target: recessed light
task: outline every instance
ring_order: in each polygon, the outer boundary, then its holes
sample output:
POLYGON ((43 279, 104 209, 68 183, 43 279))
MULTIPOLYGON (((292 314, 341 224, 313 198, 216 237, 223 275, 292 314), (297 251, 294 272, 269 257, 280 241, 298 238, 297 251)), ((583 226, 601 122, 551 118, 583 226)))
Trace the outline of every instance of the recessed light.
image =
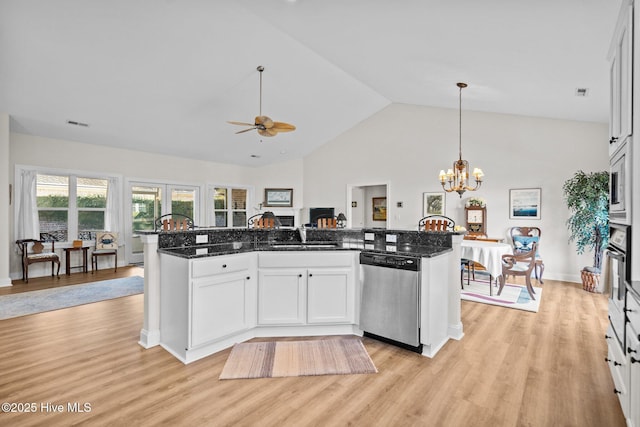
POLYGON ((577 88, 576 87, 575 96, 584 97, 588 95, 588 88, 577 88))
POLYGON ((286 150, 281 150, 280 153, 281 155, 286 154, 286 150))

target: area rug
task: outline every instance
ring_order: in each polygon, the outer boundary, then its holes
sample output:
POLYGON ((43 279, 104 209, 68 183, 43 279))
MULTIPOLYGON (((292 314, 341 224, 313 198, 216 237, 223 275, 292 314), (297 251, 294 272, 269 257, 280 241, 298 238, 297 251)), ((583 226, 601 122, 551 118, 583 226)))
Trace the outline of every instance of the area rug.
POLYGON ((346 374, 362 374, 377 373, 377 370, 360 339, 353 339, 335 338, 330 339, 303 341, 279 341, 239 343, 234 346, 219 378, 224 379, 259 378, 323 375, 346 374))
POLYGON ((493 295, 491 296, 489 290, 489 280, 471 280, 468 286, 466 278, 461 293, 461 299, 469 301, 477 302, 517 309, 534 312, 538 312, 540 303, 542 298, 543 288, 534 286, 535 296, 536 300, 532 300, 525 286, 506 283, 501 294, 497 295, 499 287, 495 287, 495 279, 493 282, 493 295))
POLYGON ((129 277, 95 282, 86 284, 74 285, 0 296, 0 320, 80 305, 126 296, 143 293, 144 289, 144 279, 138 275, 129 277))

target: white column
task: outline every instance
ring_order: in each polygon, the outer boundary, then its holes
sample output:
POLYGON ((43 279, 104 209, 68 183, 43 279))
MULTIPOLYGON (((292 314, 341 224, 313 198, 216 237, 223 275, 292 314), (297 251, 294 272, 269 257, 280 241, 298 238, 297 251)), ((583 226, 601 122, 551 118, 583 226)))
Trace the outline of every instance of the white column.
POLYGON ((10 271, 10 249, 15 246, 10 240, 10 236, 14 235, 10 230, 10 209, 14 202, 9 203, 10 197, 13 198, 13 194, 9 194, 9 186, 11 182, 11 172, 9 157, 10 151, 9 146, 10 140, 9 119, 9 115, 5 113, 0 113, 0 171, 3 171, 0 175, 0 286, 11 286, 10 271))
POLYGON ((143 326, 141 330, 139 344, 146 348, 151 348, 160 344, 160 267, 158 250, 158 234, 152 235, 141 235, 141 239, 144 245, 144 315, 143 326))
POLYGON ((449 337, 459 340, 464 336, 463 327, 461 320, 461 295, 460 274, 461 252, 461 244, 463 239, 463 235, 452 235, 452 246, 453 252, 450 258, 449 287, 448 327, 449 337))

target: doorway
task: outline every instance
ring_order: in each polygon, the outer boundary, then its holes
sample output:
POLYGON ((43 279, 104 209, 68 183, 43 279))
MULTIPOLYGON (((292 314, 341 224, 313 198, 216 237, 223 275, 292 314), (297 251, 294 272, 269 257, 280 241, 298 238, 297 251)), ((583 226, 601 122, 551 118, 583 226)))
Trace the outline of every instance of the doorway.
POLYGON ((369 184, 347 185, 347 226, 351 228, 389 228, 390 221, 389 186, 386 182, 385 183, 369 184), (384 219, 381 218, 379 209, 374 213, 374 198, 379 208, 380 198, 384 198, 387 202, 384 211, 384 219))
POLYGON ((129 182, 127 188, 127 218, 125 227, 126 259, 129 264, 143 264, 143 245, 138 231, 153 231, 155 219, 163 215, 171 213, 177 213, 185 215, 193 219, 195 224, 199 222, 200 188, 196 186, 146 182, 129 182))

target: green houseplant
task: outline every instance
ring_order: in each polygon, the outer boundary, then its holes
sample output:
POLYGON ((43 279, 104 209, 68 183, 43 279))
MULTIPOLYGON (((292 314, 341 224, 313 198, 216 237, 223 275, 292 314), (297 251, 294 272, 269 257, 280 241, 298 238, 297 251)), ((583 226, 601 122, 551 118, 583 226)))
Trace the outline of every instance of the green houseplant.
POLYGON ((570 179, 565 182, 563 186, 564 197, 570 212, 570 216, 566 223, 570 234, 569 241, 575 243, 578 255, 584 253, 586 248, 594 251, 593 265, 583 268, 581 275, 584 289, 593 292, 597 291, 602 262, 603 252, 608 243, 609 231, 609 173, 605 171, 586 173, 580 170, 570 179))

